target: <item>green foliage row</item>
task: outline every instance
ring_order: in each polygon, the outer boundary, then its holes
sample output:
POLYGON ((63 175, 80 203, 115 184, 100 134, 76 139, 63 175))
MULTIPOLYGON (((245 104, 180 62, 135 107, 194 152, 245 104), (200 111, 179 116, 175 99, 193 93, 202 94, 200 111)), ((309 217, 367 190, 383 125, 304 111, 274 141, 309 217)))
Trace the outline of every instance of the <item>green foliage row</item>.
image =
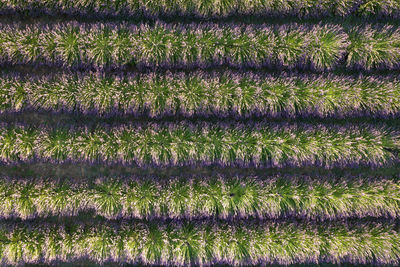
POLYGON ((38 0, 34 1, 20 0, 0 0, 0 9, 11 9, 20 10, 43 9, 45 13, 61 12, 69 14, 80 13, 87 14, 94 13, 98 15, 119 14, 128 14, 135 15, 143 13, 155 16, 162 14, 167 14, 195 15, 203 17, 209 16, 218 17, 233 15, 273 15, 322 16, 330 15, 345 16, 352 14, 367 16, 375 15, 398 16, 400 9, 400 0, 306 0, 225 0, 221 1, 215 0, 107 0, 87 0, 83 1, 65 0, 38 0))
POLYGON ((56 75, 41 77, 0 76, 0 111, 17 111, 27 108, 41 109, 53 111, 67 111, 96 112, 100 114, 129 113, 147 113, 151 116, 176 114, 193 115, 213 115, 222 116, 230 114, 241 115, 268 115, 277 116, 316 115, 322 117, 338 115, 345 116, 363 113, 384 115, 400 113, 400 80, 393 77, 372 76, 362 77, 309 75, 288 75, 272 76, 246 72, 218 72, 208 73, 197 71, 186 74, 182 72, 161 74, 154 73, 131 76, 105 76, 87 73, 56 75))
POLYGON ((14 180, 4 178, 0 180, 0 215, 4 218, 19 218, 26 219, 50 216, 75 216, 80 212, 94 211, 95 214, 111 219, 122 218, 191 218, 218 217, 222 219, 237 217, 280 218, 288 216, 311 219, 334 219, 354 217, 400 217, 400 181, 389 180, 343 179, 315 179, 299 176, 289 176, 287 177, 271 177, 267 179, 258 179, 258 177, 229 177, 175 178, 164 180, 154 177, 154 179, 121 179, 117 178, 99 179, 93 182, 88 181, 75 183, 68 181, 56 181, 52 179, 34 179, 14 180))
POLYGON ((244 221, 230 223, 211 221, 203 221, 141 222, 123 221, 119 223, 110 222, 88 223, 83 222, 58 224, 41 222, 13 223, 0 225, 0 255, 3 263, 11 264, 68 261, 84 258, 101 263, 116 261, 120 263, 137 263, 185 266, 190 265, 210 265, 218 263, 233 265, 279 263, 279 264, 328 262, 333 263, 359 263, 398 264, 400 259, 400 234, 397 224, 390 222, 364 222, 350 223, 342 222, 315 224, 311 223, 264 222, 244 221))
POLYGON ((152 164, 157 165, 177 165, 197 163, 210 164, 257 166, 318 165, 327 166, 367 164, 374 165, 380 165, 396 160, 399 147, 399 136, 397 132, 388 128, 367 126, 367 125, 334 127, 317 124, 307 125, 291 125, 279 124, 270 126, 253 124, 252 129, 245 128, 242 124, 226 125, 201 124, 195 125, 182 123, 181 125, 165 125, 147 124, 137 127, 128 126, 109 128, 99 128, 94 129, 84 128, 60 128, 54 129, 16 126, 0 127, 0 160, 7 162, 38 160, 48 160, 57 162, 72 161, 78 161, 137 164, 142 165, 152 164))
POLYGON ((17 25, 2 25, 0 32, 0 62, 23 63, 30 63, 84 67, 92 66, 102 68, 107 67, 120 68, 125 66, 148 67, 206 67, 220 65, 281 68, 309 68, 319 70, 332 69, 344 65, 351 68, 360 68, 368 70, 372 68, 397 68, 400 61, 400 29, 392 26, 364 26, 345 28, 331 24, 306 25, 288 24, 281 26, 221 24, 204 23, 187 25, 179 24, 164 24, 160 23, 135 25, 89 24, 75 24, 61 24, 33 25, 21 28, 17 25))

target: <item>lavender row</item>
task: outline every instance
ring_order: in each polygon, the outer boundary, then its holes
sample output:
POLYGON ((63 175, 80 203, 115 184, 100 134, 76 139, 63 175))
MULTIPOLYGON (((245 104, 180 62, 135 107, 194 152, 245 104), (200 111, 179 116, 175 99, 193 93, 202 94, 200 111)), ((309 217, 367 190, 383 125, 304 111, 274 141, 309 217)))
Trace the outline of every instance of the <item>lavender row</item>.
POLYGON ((317 224, 302 222, 297 223, 240 221, 230 223, 211 221, 134 222, 130 221, 112 222, 87 222, 74 220, 74 222, 56 223, 45 222, 5 223, 0 224, 0 256, 2 264, 53 263, 68 262, 73 263, 80 259, 88 259, 100 264, 115 262, 122 264, 132 263, 183 266, 194 265, 207 265, 222 264, 236 265, 312 263, 331 263, 342 264, 346 263, 365 264, 399 264, 400 256, 400 234, 398 225, 391 221, 381 222, 333 222, 317 224))
POLYGON ((400 1, 396 0, 382 0, 378 1, 370 0, 310 0, 306 1, 302 0, 254 0, 250 1, 242 0, 226 0, 222 1, 212 0, 174 0, 164 1, 142 0, 123 0, 115 1, 93 0, 82 1, 64 0, 39 0, 35 1, 17 0, 0 0, 0 10, 4 12, 11 12, 38 11, 50 14, 85 15, 108 16, 113 15, 134 16, 143 15, 153 17, 161 15, 167 15, 174 16, 178 15, 202 17, 224 17, 232 15, 253 15, 276 16, 318 17, 327 16, 340 16, 342 17, 351 15, 372 16, 383 16, 398 17, 400 10, 400 1))
POLYGON ((130 126, 107 128, 64 128, 50 129, 37 127, 7 126, 0 127, 0 160, 7 163, 36 160, 45 160, 57 162, 79 161, 94 162, 165 166, 169 165, 212 164, 248 166, 303 166, 314 165, 325 166, 372 165, 377 166, 396 161, 399 147, 399 133, 392 129, 362 125, 356 126, 328 127, 318 124, 309 127, 276 125, 277 126, 256 126, 250 129, 249 125, 229 126, 218 126, 211 124, 189 125, 172 125, 167 126, 151 124, 147 124, 142 127, 138 126, 134 128, 130 126))
POLYGON ((148 74, 108 76, 89 73, 68 74, 23 78, 19 76, 3 75, 0 79, 0 111, 13 112, 26 109, 54 111, 78 112, 103 115, 128 114, 147 114, 153 117, 180 115, 187 117, 198 115, 223 117, 231 115, 238 116, 255 116, 284 117, 307 116, 330 117, 335 116, 346 117, 360 115, 394 115, 400 112, 400 81, 397 77, 367 76, 352 77, 341 75, 288 75, 283 74, 279 76, 258 74, 249 72, 215 72, 209 73, 197 71, 189 73, 173 73, 159 74, 155 72, 148 74))
POLYGON ((331 24, 306 25, 288 24, 281 26, 270 26, 266 25, 252 26, 233 24, 213 24, 209 23, 185 25, 177 24, 164 24, 158 22, 154 25, 146 24, 137 25, 117 24, 64 24, 32 25, 24 28, 19 25, 2 25, 0 31, 0 62, 5 63, 25 64, 29 63, 71 67, 120 68, 131 66, 142 68, 151 67, 201 68, 225 65, 239 67, 301 68, 319 70, 329 70, 344 65, 352 69, 356 68, 368 70, 372 68, 393 69, 399 67, 400 57, 400 30, 393 26, 373 26, 369 25, 346 28, 331 24))
POLYGON ((350 180, 345 178, 312 178, 300 175, 277 176, 264 179, 249 176, 239 177, 209 176, 188 179, 180 177, 165 179, 157 177, 147 178, 131 177, 122 179, 117 177, 75 182, 68 179, 61 181, 52 178, 20 179, 0 178, 0 217, 5 218, 18 218, 27 219, 52 216, 75 216, 81 213, 94 211, 95 215, 103 216, 108 219, 129 218, 140 218, 189 219, 214 217, 223 219, 232 218, 283 218, 288 217, 325 220, 346 218, 381 217, 400 218, 400 181, 387 179, 369 179, 365 177, 350 180))

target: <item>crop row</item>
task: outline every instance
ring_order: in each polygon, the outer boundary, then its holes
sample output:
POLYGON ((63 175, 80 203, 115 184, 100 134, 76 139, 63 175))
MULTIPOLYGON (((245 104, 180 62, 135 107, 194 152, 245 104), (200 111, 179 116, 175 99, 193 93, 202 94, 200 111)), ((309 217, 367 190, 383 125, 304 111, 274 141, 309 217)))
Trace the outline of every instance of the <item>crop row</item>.
POLYGON ((260 218, 275 218, 292 217, 312 219, 327 219, 374 217, 400 217, 400 181, 395 180, 337 179, 315 179, 299 176, 275 177, 261 180, 256 177, 207 177, 188 179, 180 178, 166 179, 118 179, 98 179, 92 183, 87 181, 76 183, 51 179, 14 180, 4 178, 0 179, 0 214, 2 218, 19 218, 26 219, 51 216, 76 216, 80 212, 94 211, 96 215, 100 215, 109 219, 124 218, 195 218, 218 217, 222 219, 255 217, 260 218))
POLYGON ((232 15, 292 15, 304 17, 327 16, 338 16, 359 15, 368 16, 372 15, 387 16, 398 16, 400 12, 400 0, 394 0, 310 0, 306 1, 302 0, 226 0, 222 1, 214 0, 120 0, 116 1, 92 0, 81 1, 67 0, 38 0, 34 1, 18 0, 0 0, 0 9, 7 10, 9 9, 18 11, 37 10, 50 14, 56 12, 60 12, 66 14, 82 14, 87 15, 93 13, 97 15, 114 15, 118 14, 129 15, 138 15, 143 13, 150 16, 165 15, 194 15, 200 17, 222 17, 232 15))
POLYGON ((83 222, 58 224, 29 222, 25 223, 9 223, 0 225, 0 250, 2 262, 11 264, 65 261, 71 261, 84 258, 100 263, 109 262, 175 265, 209 265, 220 263, 235 265, 281 263, 279 264, 328 262, 335 263, 355 263, 398 264, 400 257, 400 235, 398 225, 391 222, 352 222, 342 222, 315 224, 310 223, 242 222, 229 223, 212 221, 161 222, 155 221, 149 223, 141 222, 123 221, 117 224, 112 222, 92 223, 88 224, 83 222))
POLYGON ((373 165, 381 165, 396 160, 399 147, 399 135, 396 131, 381 127, 371 127, 367 125, 340 127, 327 127, 317 124, 316 125, 293 127, 280 124, 276 126, 253 126, 251 130, 240 125, 215 126, 211 124, 187 125, 161 125, 149 124, 136 128, 129 126, 90 129, 86 128, 52 129, 19 126, 15 127, 0 127, 0 160, 7 162, 37 160, 48 160, 57 162, 74 161, 80 161, 148 165, 184 165, 193 163, 250 166, 293 166, 311 165, 330 166, 362 164, 373 165))
POLYGON ((309 68, 317 70, 332 69, 343 66, 362 69, 381 68, 387 69, 398 68, 400 60, 400 31, 398 27, 388 26, 364 26, 345 28, 331 24, 306 25, 288 24, 282 26, 222 24, 164 24, 160 23, 135 25, 107 24, 57 24, 33 25, 22 28, 17 25, 2 25, 0 32, 0 63, 37 63, 51 65, 81 67, 92 66, 102 68, 107 67, 120 68, 125 66, 148 67, 203 67, 226 65, 240 67, 247 66, 251 67, 292 68, 309 68))
POLYGON ((22 109, 42 109, 52 111, 60 111, 107 114, 147 114, 154 116, 182 114, 186 116, 197 115, 215 115, 219 116, 236 115, 302 116, 313 115, 323 117, 339 115, 346 116, 361 114, 376 115, 398 114, 400 110, 400 82, 397 78, 378 76, 365 77, 305 75, 283 75, 277 76, 238 72, 218 72, 208 73, 198 71, 189 73, 161 74, 154 73, 131 76, 111 76, 107 77, 94 74, 76 74, 53 75, 40 78, 29 76, 29 79, 16 76, 0 76, 0 111, 18 111, 22 109))

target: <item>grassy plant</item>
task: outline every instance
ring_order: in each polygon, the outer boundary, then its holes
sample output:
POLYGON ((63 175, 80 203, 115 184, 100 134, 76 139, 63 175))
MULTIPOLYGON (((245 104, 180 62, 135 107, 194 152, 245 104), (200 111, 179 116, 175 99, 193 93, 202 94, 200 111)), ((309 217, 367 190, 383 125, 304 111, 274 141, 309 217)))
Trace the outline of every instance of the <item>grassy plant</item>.
POLYGON ((132 25, 122 24, 118 25, 97 23, 91 24, 78 24, 74 23, 34 25, 22 28, 16 24, 11 26, 2 25, 0 32, 3 56, 0 61, 16 63, 38 63, 42 64, 74 67, 121 68, 127 66, 150 67, 203 67, 225 65, 235 66, 301 68, 321 70, 337 68, 344 60, 349 68, 397 68, 400 56, 400 36, 397 27, 380 26, 342 27, 332 24, 285 24, 281 26, 201 23, 188 25, 178 24, 166 24, 157 22, 153 25, 148 24, 132 25))
POLYGON ((223 219, 255 217, 262 218, 282 218, 288 216, 320 220, 359 217, 387 217, 398 218, 400 214, 400 184, 398 180, 384 179, 380 180, 359 178, 355 179, 326 179, 322 177, 318 180, 303 176, 277 176, 260 179, 256 177, 228 177, 209 177, 184 179, 174 178, 163 181, 159 179, 102 179, 93 184, 83 182, 77 183, 65 182, 59 183, 44 178, 33 182, 22 180, 1 179, 0 195, 2 202, 0 213, 3 218, 20 218, 24 219, 51 216, 68 216, 92 210, 98 215, 111 219, 122 218, 190 218, 214 217, 223 219))
POLYGON ((355 65, 364 69, 370 69, 376 67, 384 68, 397 66, 400 59, 400 54, 398 37, 400 37, 400 33, 397 28, 386 26, 382 27, 379 32, 378 30, 368 27, 362 29, 362 33, 354 29, 349 32, 350 46, 347 63, 348 67, 355 65))
MULTIPOLYGON (((84 52, 84 45, 82 37, 85 37, 80 34, 80 30, 77 26, 73 26, 66 29, 59 29, 54 32, 53 36, 45 37, 47 41, 52 39, 55 40, 49 43, 54 51, 45 48, 46 52, 47 51, 51 53, 45 57, 48 58, 52 58, 53 53, 55 52, 57 61, 59 61, 66 65, 78 64, 81 63, 83 57, 82 52, 84 52)), ((97 46, 93 45, 94 46, 93 50, 95 50, 97 46)))
POLYGON ((27 263, 51 262, 56 257, 61 257, 64 250, 70 252, 65 257, 66 261, 87 257, 96 262, 114 261, 122 263, 169 264, 184 266, 190 264, 198 264, 207 265, 221 263, 233 265, 278 263, 282 264, 327 262, 334 263, 365 263, 398 264, 400 256, 398 244, 399 232, 394 222, 333 222, 318 224, 301 222, 297 223, 255 222, 238 221, 230 224, 222 222, 208 221, 174 222, 157 222, 150 223, 121 221, 121 224, 102 222, 88 224, 77 222, 58 225, 47 223, 40 224, 35 222, 25 223, 1 224, 2 238, 0 243, 2 248, 2 263, 14 264, 23 261, 27 263))
POLYGON ((326 127, 318 124, 312 125, 285 126, 280 124, 267 126, 255 126, 252 130, 244 129, 243 125, 217 126, 207 124, 195 126, 190 124, 177 126, 169 126, 146 124, 139 130, 132 127, 117 127, 105 130, 99 127, 95 129, 82 129, 78 128, 74 130, 59 128, 55 130, 50 129, 15 127, 3 127, 0 131, 0 141, 1 161, 10 163, 16 161, 41 160, 48 160, 58 162, 75 161, 134 164, 145 165, 151 164, 160 165, 182 165, 202 163, 206 165, 210 164, 256 166, 282 166, 293 165, 297 166, 318 165, 328 167, 342 165, 383 165, 396 159, 399 146, 398 134, 393 130, 365 125, 357 126, 326 127))
POLYGON ((315 34, 315 38, 312 39, 308 46, 309 51, 306 53, 309 59, 312 66, 316 69, 320 69, 329 68, 341 59, 346 51, 346 45, 348 41, 346 34, 338 34, 341 29, 333 28, 326 27, 314 28, 315 34))
POLYGON ((27 109, 40 109, 38 110, 96 113, 100 115, 129 114, 148 114, 152 117, 166 115, 182 115, 187 116, 200 115, 224 117, 228 115, 245 116, 309 116, 330 117, 334 116, 389 115, 398 114, 400 110, 400 81, 394 76, 362 76, 356 77, 340 75, 293 75, 283 74, 279 76, 248 72, 238 72, 208 73, 198 71, 187 74, 181 73, 173 73, 160 74, 154 73, 131 76, 103 76, 85 73, 77 74, 65 74, 58 76, 51 75, 40 78, 35 77, 26 78, 4 74, 0 79, 0 96, 1 100, 0 111, 11 112, 27 109))
POLYGON ((95 210, 100 210, 102 215, 103 213, 107 217, 111 217, 117 215, 121 212, 122 208, 122 198, 121 185, 116 182, 111 182, 107 183, 100 183, 96 184, 96 189, 90 193, 89 198, 93 200, 91 204, 95 210))
POLYGON ((233 15, 250 15, 248 14, 283 16, 288 15, 304 17, 337 16, 359 15, 368 16, 399 16, 400 5, 398 1, 384 0, 369 0, 360 2, 355 0, 310 0, 306 1, 294 0, 258 0, 254 1, 238 0, 183 0, 179 1, 175 0, 166 1, 144 0, 132 0, 110 1, 93 0, 83 1, 61 0, 17 1, 1 0, 0 7, 4 10, 22 11, 31 10, 39 10, 43 12, 52 14, 56 13, 90 15, 100 15, 104 16, 111 15, 138 15, 145 14, 152 17, 160 15, 171 15, 182 14, 187 16, 192 15, 200 17, 223 17, 233 15))
POLYGON ((358 8, 358 13, 360 14, 367 15, 367 16, 376 14, 383 15, 398 16, 399 14, 400 2, 398 1, 384 0, 380 1, 374 0, 367 0, 362 2, 358 8))

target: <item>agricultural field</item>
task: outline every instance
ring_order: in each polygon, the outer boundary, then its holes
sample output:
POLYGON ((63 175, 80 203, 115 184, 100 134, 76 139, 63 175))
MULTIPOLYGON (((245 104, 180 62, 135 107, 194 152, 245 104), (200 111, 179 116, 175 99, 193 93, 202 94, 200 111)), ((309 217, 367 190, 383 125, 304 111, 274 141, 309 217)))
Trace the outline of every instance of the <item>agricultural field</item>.
POLYGON ((400 0, 36 0, 0 0, 0 266, 143 266, 400 266, 400 0))

